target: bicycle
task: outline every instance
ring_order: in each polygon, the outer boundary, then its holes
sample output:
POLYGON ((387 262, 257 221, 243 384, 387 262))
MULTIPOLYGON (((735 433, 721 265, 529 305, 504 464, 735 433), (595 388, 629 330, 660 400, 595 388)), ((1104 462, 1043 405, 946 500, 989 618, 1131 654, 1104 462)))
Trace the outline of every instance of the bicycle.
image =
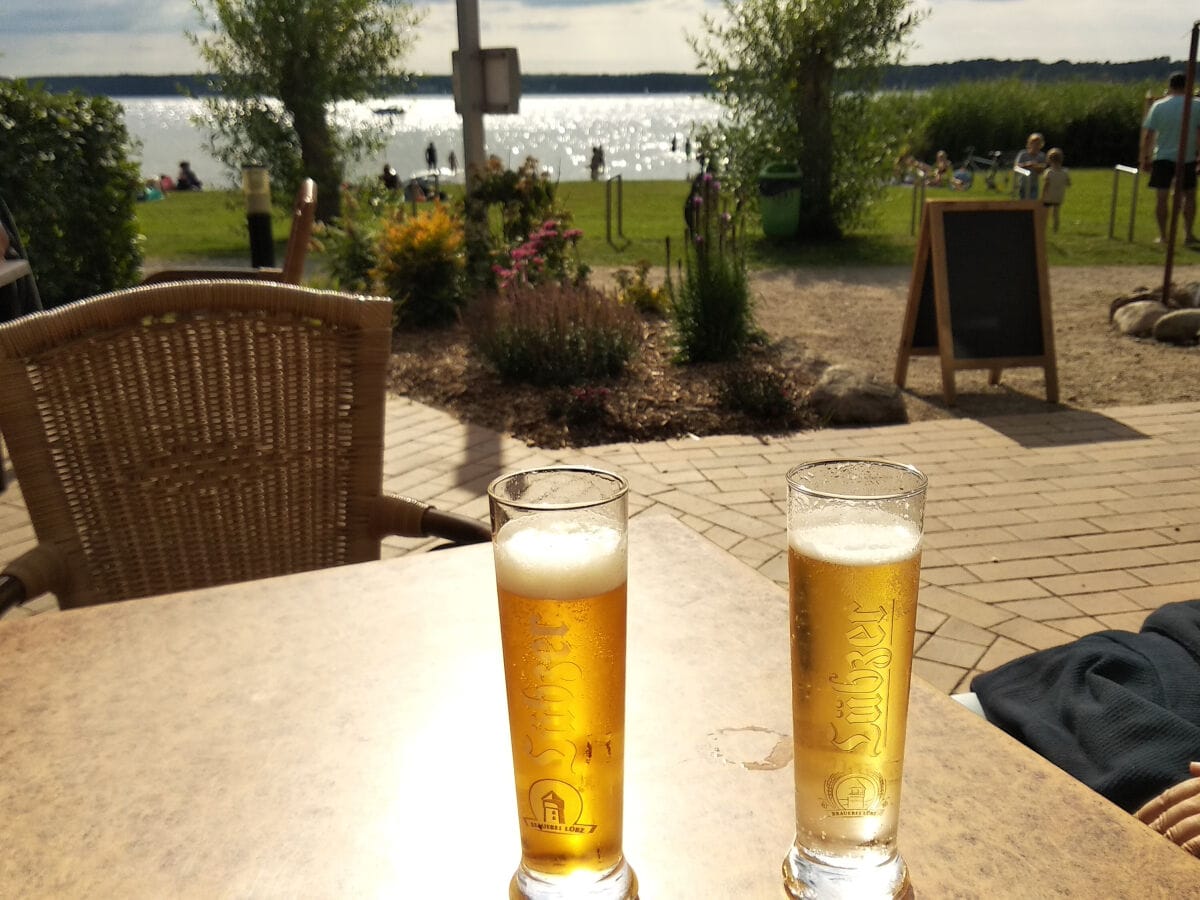
POLYGON ((1001 161, 1004 154, 998 150, 991 151, 986 157, 976 155, 974 146, 969 146, 966 151, 964 163, 955 170, 955 178, 963 183, 962 189, 969 190, 976 179, 977 174, 981 174, 988 190, 995 191, 1001 190, 998 184, 999 177, 1003 174, 1005 181, 1004 189, 1008 190, 1008 182, 1011 166, 1002 166, 1001 161), (969 172, 969 178, 958 179, 958 172, 969 172))

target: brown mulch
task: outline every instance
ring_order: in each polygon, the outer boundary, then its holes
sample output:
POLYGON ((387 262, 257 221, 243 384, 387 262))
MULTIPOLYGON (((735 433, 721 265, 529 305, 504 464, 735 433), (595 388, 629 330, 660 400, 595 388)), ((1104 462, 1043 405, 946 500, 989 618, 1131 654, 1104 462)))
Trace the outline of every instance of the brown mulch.
POLYGON ((645 318, 640 348, 623 376, 570 387, 542 387, 504 382, 469 346, 466 330, 460 325, 435 331, 398 333, 393 339, 392 386, 397 392, 454 414, 459 419, 513 435, 543 449, 730 433, 782 433, 816 426, 816 419, 804 409, 803 398, 815 375, 805 367, 783 366, 779 352, 768 346, 752 346, 741 363, 680 365, 673 362, 675 351, 669 325, 661 319, 645 318), (796 404, 791 415, 758 418, 729 408, 722 400, 722 387, 732 370, 776 371, 796 404))
MULTIPOLYGON (((911 272, 899 267, 775 270, 753 274, 757 324, 767 339, 748 354, 749 364, 782 374, 799 410, 785 419, 761 420, 722 405, 720 388, 730 365, 675 365, 669 329, 662 321, 646 320, 642 347, 624 379, 582 386, 593 390, 581 400, 565 388, 543 388, 506 384, 469 351, 464 328, 396 335, 391 385, 397 392, 448 411, 461 419, 517 436, 534 445, 550 448, 728 433, 764 435, 821 426, 804 405, 805 394, 827 364, 846 364, 887 384, 892 381, 911 272)), ((999 386, 988 385, 985 372, 961 372, 957 377, 958 401, 953 407, 945 404, 937 359, 913 358, 903 396, 909 419, 976 418, 1073 408, 1084 409, 1200 400, 1200 350, 1129 338, 1116 333, 1107 318, 1111 300, 1139 286, 1161 284, 1161 267, 1053 267, 1050 272, 1060 394, 1058 406, 1047 404, 1041 368, 1006 369, 999 386)), ((1183 265, 1176 269, 1176 283, 1200 280, 1200 265, 1183 265)), ((593 283, 610 287, 612 272, 594 272, 593 283)))

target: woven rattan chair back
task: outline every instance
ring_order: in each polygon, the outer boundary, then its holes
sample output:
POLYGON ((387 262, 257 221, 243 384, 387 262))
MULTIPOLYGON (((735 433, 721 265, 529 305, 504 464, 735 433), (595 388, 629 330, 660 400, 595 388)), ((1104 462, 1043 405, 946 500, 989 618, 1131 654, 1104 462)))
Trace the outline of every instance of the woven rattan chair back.
POLYGON ((381 490, 386 365, 390 348, 391 304, 388 300, 360 298, 275 283, 230 281, 161 284, 102 295, 0 326, 0 422, 39 542, 53 547, 69 576, 57 599, 66 608, 379 558, 380 542, 368 523, 381 490))

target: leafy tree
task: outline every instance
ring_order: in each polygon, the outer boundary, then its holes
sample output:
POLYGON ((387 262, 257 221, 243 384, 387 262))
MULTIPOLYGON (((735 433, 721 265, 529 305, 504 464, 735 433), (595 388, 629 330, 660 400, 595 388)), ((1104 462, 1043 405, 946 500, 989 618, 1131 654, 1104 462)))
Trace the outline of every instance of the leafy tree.
POLYGON ((390 79, 404 78, 397 65, 410 48, 421 17, 406 0, 192 0, 208 33, 188 35, 219 80, 220 96, 207 99, 205 121, 211 130, 209 146, 216 157, 235 170, 251 160, 268 166, 280 195, 289 196, 304 176, 314 177, 318 186, 318 218, 328 222, 338 215, 344 162, 380 147, 379 130, 368 124, 341 127, 333 121, 331 103, 343 100, 364 101, 390 79))
POLYGON ((888 151, 867 111, 870 94, 878 85, 885 65, 896 62, 919 17, 909 10, 910 0, 723 0, 724 17, 704 16, 702 34, 691 38, 692 47, 712 80, 714 98, 728 109, 727 145, 735 151, 725 160, 744 187, 767 162, 797 162, 802 196, 799 233, 801 239, 835 237, 858 217, 880 182, 888 151))

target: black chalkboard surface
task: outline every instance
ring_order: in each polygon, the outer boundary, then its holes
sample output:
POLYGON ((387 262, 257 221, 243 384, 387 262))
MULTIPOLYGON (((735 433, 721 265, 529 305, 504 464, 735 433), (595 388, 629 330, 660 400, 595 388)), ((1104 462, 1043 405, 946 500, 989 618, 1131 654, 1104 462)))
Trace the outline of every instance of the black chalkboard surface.
POLYGON ((1038 202, 991 201, 985 202, 929 201, 925 204, 896 371, 896 384, 904 386, 910 355, 938 355, 941 359, 944 393, 948 403, 955 403, 954 373, 961 369, 990 369, 992 383, 998 383, 1002 368, 1037 366, 1044 368, 1048 401, 1057 402, 1057 381, 1047 267, 1044 248, 1044 207, 1038 202))

